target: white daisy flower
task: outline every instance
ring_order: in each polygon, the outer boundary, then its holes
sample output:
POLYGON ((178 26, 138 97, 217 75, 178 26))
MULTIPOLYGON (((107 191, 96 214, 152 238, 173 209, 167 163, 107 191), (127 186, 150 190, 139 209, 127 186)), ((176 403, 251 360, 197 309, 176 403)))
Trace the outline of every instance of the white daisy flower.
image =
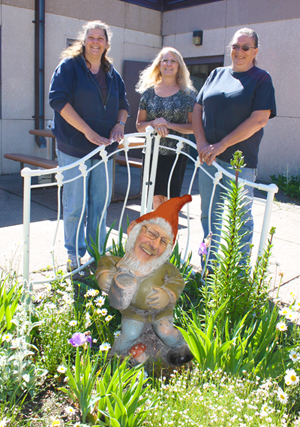
POLYGON ((300 310, 300 300, 296 300, 295 305, 294 303, 294 307, 296 310, 300 310))
POLYGON ((101 296, 99 296, 95 301, 96 306, 101 307, 104 305, 105 301, 105 297, 101 296))
POLYGON ((117 331, 116 332, 115 330, 114 335, 116 339, 119 335, 120 337, 121 331, 119 330, 117 331))
POLYGON ((57 372, 58 372, 62 374, 64 374, 67 370, 67 368, 65 366, 61 365, 57 368, 57 372))
POLYGON ((23 346, 24 342, 24 337, 21 337, 13 339, 11 341, 11 348, 21 348, 23 346))
POLYGON ((99 291, 94 289, 89 289, 84 296, 85 297, 94 297, 98 295, 99 293, 99 291))
POLYGON ((278 322, 276 326, 276 329, 282 332, 287 330, 288 328, 285 322, 278 322))
POLYGON ((288 397, 287 393, 283 392, 283 391, 280 387, 277 392, 277 397, 278 399, 281 403, 286 404, 288 401, 288 397))
POLYGON ((73 320, 69 322, 69 324, 72 328, 73 327, 77 325, 77 321, 75 320, 73 320))
POLYGON ((286 372, 285 379, 285 383, 288 385, 294 385, 298 383, 299 382, 299 378, 298 378, 294 369, 288 369, 286 372))
POLYGON ((45 286, 48 293, 49 292, 52 290, 52 285, 49 283, 48 282, 45 286))
POLYGON ((99 348, 101 352, 102 351, 108 351, 111 347, 112 346, 108 343, 104 343, 102 344, 101 344, 99 348))
POLYGON ((10 420, 5 417, 6 418, 3 418, 0 422, 0 427, 5 427, 10 420))
POLYGON ((102 316, 106 316, 108 312, 108 310, 104 308, 104 309, 101 310, 101 312, 102 316))
POLYGON ((68 414, 72 415, 75 414, 75 409, 72 407, 70 406, 65 409, 65 410, 68 414))
POLYGON ((12 335, 8 333, 6 335, 5 333, 2 337, 2 341, 10 342, 12 338, 12 335))
POLYGON ((280 315, 285 316, 289 314, 290 310, 289 308, 282 308, 279 312, 280 315))
POLYGON ((67 304, 73 304, 74 301, 73 300, 68 294, 64 293, 62 297, 62 298, 66 303, 67 304))
POLYGON ((44 296, 43 294, 40 294, 36 296, 35 301, 36 302, 41 302, 43 300, 44 296))
POLYGON ((290 311, 286 316, 286 319, 292 321, 292 322, 297 319, 297 315, 294 311, 290 311))
POLYGON ((293 350, 289 353, 289 355, 290 359, 296 362, 296 361, 300 360, 300 354, 293 350))
POLYGON ((109 314, 105 319, 106 322, 109 322, 112 318, 111 314, 110 316, 109 314))

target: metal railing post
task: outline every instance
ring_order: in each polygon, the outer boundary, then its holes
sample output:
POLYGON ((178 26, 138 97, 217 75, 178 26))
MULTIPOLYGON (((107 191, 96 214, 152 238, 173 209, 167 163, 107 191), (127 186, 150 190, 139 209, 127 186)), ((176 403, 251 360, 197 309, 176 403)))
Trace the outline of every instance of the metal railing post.
POLYGON ((26 172, 30 172, 30 168, 25 168, 20 172, 24 179, 23 200, 23 280, 29 281, 29 254, 30 234, 29 236, 30 228, 30 216, 31 194, 31 176, 26 174, 26 172))
POLYGON ((152 147, 152 139, 153 137, 152 132, 155 130, 150 126, 149 125, 146 129, 147 134, 146 135, 146 144, 144 161, 143 174, 142 188, 141 203, 141 211, 140 216, 144 215, 147 211, 147 202, 149 193, 149 189, 150 183, 149 184, 150 170, 150 163, 152 147))
POLYGON ((265 211, 260 240, 258 252, 258 256, 262 255, 264 250, 266 247, 268 236, 270 229, 270 223, 271 219, 272 209, 275 193, 279 192, 278 191, 278 187, 274 184, 271 184, 267 187, 270 189, 267 193, 267 198, 265 211))
POLYGON ((154 137, 154 143, 151 162, 151 169, 149 181, 149 188, 148 192, 147 203, 146 212, 150 212, 152 209, 154 193, 155 184, 156 180, 157 165, 158 161, 159 149, 159 145, 161 137, 157 134, 154 137))

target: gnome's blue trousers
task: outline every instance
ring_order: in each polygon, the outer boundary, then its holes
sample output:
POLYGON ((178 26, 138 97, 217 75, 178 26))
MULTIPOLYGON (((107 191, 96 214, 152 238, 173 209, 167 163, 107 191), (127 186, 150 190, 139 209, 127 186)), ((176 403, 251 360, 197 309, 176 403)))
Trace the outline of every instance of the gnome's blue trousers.
MULTIPOLYGON (((145 323, 143 322, 128 318, 124 316, 122 318, 122 330, 120 336, 116 338, 116 339, 111 350, 111 354, 117 353, 118 354, 124 354, 128 350, 129 350, 141 334, 145 323)), ((178 329, 173 326, 173 316, 171 315, 164 318, 158 320, 152 324, 154 330, 158 337, 163 341, 166 346, 171 347, 175 347, 180 346, 186 344, 181 334, 178 329)))

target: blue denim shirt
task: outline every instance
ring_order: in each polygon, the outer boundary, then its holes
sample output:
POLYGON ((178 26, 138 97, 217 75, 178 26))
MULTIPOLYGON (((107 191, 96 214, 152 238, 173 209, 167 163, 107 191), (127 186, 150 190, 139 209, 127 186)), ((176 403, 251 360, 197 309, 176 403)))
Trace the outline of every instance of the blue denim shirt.
MULTIPOLYGON (((49 98, 50 105, 54 110, 54 122, 52 130, 57 140, 58 149, 68 155, 80 158, 88 154, 97 147, 89 141, 88 141, 84 134, 76 129, 64 120, 60 113, 64 106, 68 103, 72 106, 79 115, 93 130, 103 137, 108 138, 112 129, 116 123, 119 111, 122 109, 129 110, 129 106, 126 95, 124 82, 119 74, 111 64, 109 71, 106 73, 107 85, 107 96, 104 104, 100 88, 95 78, 86 65, 84 58, 81 55, 76 57, 63 59, 55 70, 50 83, 49 98)), ((115 143, 106 148, 109 153, 116 149, 117 144, 115 143)))

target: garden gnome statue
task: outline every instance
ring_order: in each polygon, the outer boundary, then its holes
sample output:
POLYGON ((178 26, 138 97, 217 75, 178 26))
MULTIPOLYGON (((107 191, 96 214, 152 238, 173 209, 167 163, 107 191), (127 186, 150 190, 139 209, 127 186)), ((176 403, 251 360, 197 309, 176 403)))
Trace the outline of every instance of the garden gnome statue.
POLYGON ((173 310, 178 299, 185 286, 185 282, 177 268, 168 261, 177 236, 179 212, 184 205, 192 200, 190 194, 171 199, 162 204, 154 211, 146 214, 131 223, 128 228, 128 236, 125 254, 122 258, 114 256, 104 256, 99 259, 96 272, 96 276, 100 289, 108 294, 111 306, 119 310, 122 314, 122 332, 116 339, 111 350, 111 354, 129 355, 139 355, 140 361, 144 361, 147 355, 147 349, 145 344, 138 341, 145 324, 151 323, 155 333, 168 348, 167 359, 168 363, 175 365, 180 365, 191 360, 192 355, 180 332, 173 325, 173 310))

